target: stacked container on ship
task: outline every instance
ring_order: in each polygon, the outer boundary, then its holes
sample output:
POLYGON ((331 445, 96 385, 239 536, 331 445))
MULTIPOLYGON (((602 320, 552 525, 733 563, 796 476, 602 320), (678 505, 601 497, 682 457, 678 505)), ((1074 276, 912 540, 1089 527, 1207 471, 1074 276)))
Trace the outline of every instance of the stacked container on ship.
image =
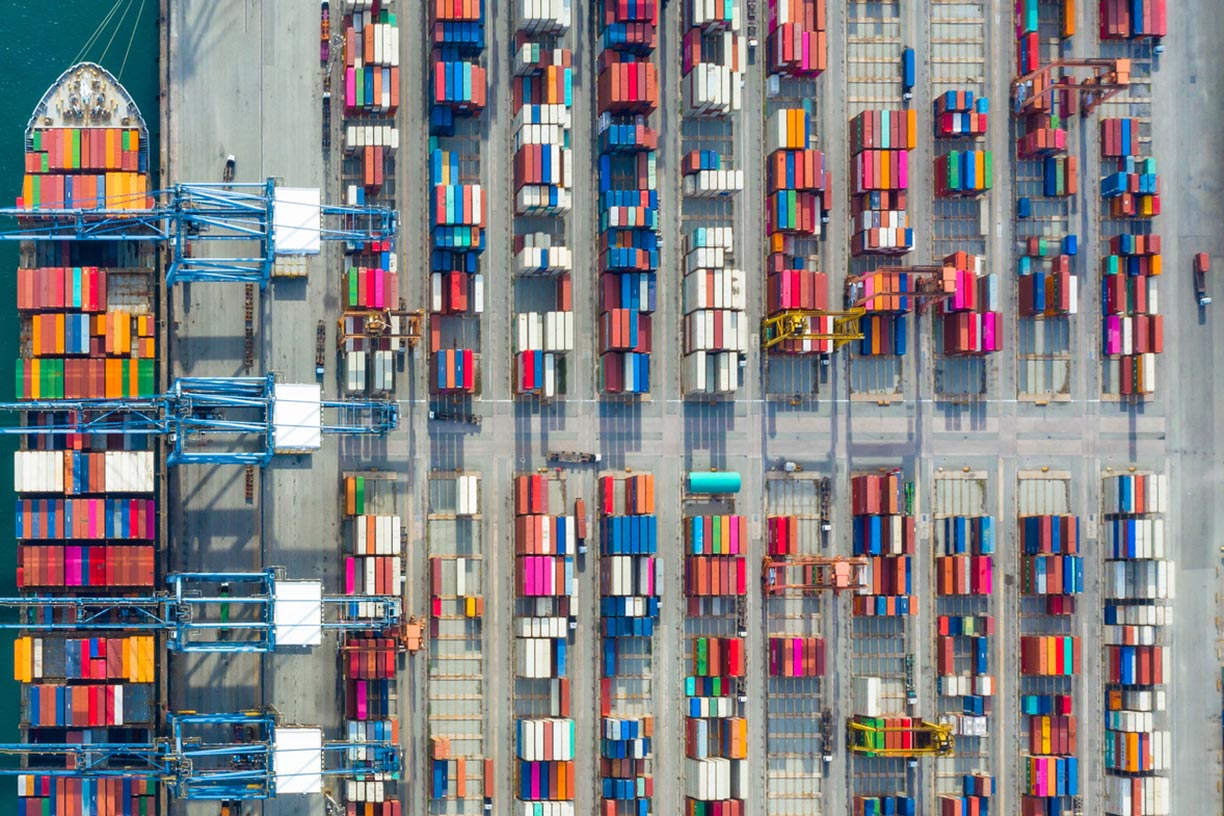
MULTIPOLYGON (((145 437, 116 434, 49 435, 30 432, 14 456, 18 590, 27 595, 99 597, 149 595, 155 583, 157 540, 156 486, 157 457, 145 437)), ((22 243, 16 272, 19 343, 15 388, 18 400, 81 400, 150 397, 156 390, 156 273, 153 252, 140 241, 48 240, 22 243)), ((20 683, 21 742, 152 744, 157 717, 156 636, 145 630, 71 628, 77 615, 97 612, 91 604, 68 613, 32 605, 23 618, 32 626, 14 642, 14 676, 20 683), (70 627, 52 630, 42 625, 56 622, 70 627)), ((147 127, 133 100, 113 76, 95 64, 81 63, 62 74, 39 102, 26 130, 24 176, 17 207, 31 211, 24 227, 45 226, 54 211, 71 210, 89 219, 151 208, 147 127)), ((93 768, 107 777, 64 774, 64 758, 29 756, 28 772, 18 777, 16 813, 147 813, 156 811, 156 780, 144 769, 129 770, 119 758, 92 757, 93 768)), ((30 428, 67 421, 63 413, 29 412, 24 419, 30 428)))

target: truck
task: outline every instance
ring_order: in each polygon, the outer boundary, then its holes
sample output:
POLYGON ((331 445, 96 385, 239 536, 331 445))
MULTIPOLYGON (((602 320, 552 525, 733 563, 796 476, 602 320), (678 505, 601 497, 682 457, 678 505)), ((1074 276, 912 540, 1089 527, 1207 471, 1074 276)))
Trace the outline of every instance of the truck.
POLYGON ((321 384, 324 378, 325 366, 325 345, 326 329, 324 320, 320 320, 317 324, 316 331, 315 368, 316 378, 321 384))
POLYGON ((428 419, 435 421, 448 421, 461 423, 476 426, 480 426, 481 422, 481 416, 474 414, 467 414, 456 412, 432 410, 428 412, 428 419))
POLYGON ((902 99, 908 101, 912 99, 915 82, 915 57, 913 48, 903 48, 901 60, 902 86, 902 99))
POLYGON ((320 39, 320 61, 325 64, 328 63, 330 56, 330 19, 329 0, 321 0, 320 39))
POLYGON ((574 514, 576 522, 577 551, 579 556, 585 556, 587 553, 587 538, 588 526, 586 514, 586 508, 584 499, 578 498, 575 502, 574 514))
POLYGON ((1194 256, 1193 267, 1195 288, 1197 303, 1200 307, 1207 307, 1213 300, 1207 291, 1207 276, 1210 270, 1210 255, 1205 252, 1199 252, 1194 256))

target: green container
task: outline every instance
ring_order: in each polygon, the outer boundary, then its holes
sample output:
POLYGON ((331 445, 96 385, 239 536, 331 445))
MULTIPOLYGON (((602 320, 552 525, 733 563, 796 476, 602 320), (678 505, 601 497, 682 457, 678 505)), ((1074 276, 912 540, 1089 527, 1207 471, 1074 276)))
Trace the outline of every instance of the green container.
MULTIPOLYGON (((984 168, 984 185, 983 189, 988 190, 993 188, 993 155, 992 151, 985 151, 984 168)), ((1060 162, 1059 168, 1060 180, 1062 175, 1062 166, 1060 162)), ((1060 190, 1061 188, 1061 180, 1060 182, 1060 190)))
POLYGON ((24 392, 24 374, 28 361, 19 358, 16 362, 14 369, 15 377, 15 398, 19 400, 27 398, 24 392))
POLYGON ((1116 255, 1108 255, 1103 260, 1103 273, 1107 275, 1116 275, 1120 273, 1120 257, 1116 255))
POLYGON ((81 168, 81 133, 79 129, 73 129, 71 132, 71 168, 81 168))
POLYGON ((722 519, 719 515, 711 518, 710 541, 710 550, 716 554, 723 554, 722 519))
POLYGON ((951 190, 958 190, 961 188, 960 175, 960 158, 959 151, 953 150, 947 156, 947 161, 946 186, 951 190))
POLYGON ((132 149, 130 142, 131 132, 127 129, 123 129, 121 132, 121 149, 127 151, 132 149))
POLYGON ((140 396, 152 396, 156 393, 155 372, 155 360, 140 360, 138 363, 138 381, 140 396))
POLYGON ((355 508, 358 515, 365 515, 365 484, 364 477, 356 477, 355 482, 355 508))
POLYGON ((49 161, 49 157, 46 153, 42 153, 40 157, 40 171, 43 173, 48 173, 50 170, 49 161))
POLYGON ((34 151, 38 151, 42 150, 42 141, 43 131, 39 130, 35 130, 32 137, 32 147, 34 151))
POLYGON ((723 679, 720 675, 712 678, 712 682, 711 686, 712 696, 717 697, 723 696, 723 679))
POLYGON ((699 494, 732 493, 738 493, 741 488, 741 475, 737 472, 728 472, 713 471, 709 472, 690 472, 688 476, 689 488, 690 493, 699 494))
POLYGON ((358 273, 356 267, 349 267, 347 279, 348 285, 348 308, 356 307, 358 302, 358 273))

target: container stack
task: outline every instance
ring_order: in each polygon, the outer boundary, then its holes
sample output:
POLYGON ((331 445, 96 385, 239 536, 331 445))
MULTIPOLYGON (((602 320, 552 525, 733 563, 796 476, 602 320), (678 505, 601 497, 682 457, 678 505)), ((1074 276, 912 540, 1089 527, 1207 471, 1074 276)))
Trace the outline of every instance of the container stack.
POLYGON ((769 25, 766 43, 768 72, 773 75, 800 76, 817 76, 827 68, 828 37, 826 23, 826 0, 769 0, 769 25))
POLYGON ((850 135, 852 162, 852 229, 851 250, 853 255, 873 254, 906 255, 913 248, 913 231, 910 227, 906 205, 909 170, 909 151, 916 147, 917 135, 916 109, 903 111, 873 110, 862 111, 850 121, 850 135))
POLYGON ((746 594, 748 581, 746 556, 748 547, 747 520, 745 516, 698 516, 685 518, 685 592, 689 598, 710 597, 742 596, 746 594))
POLYGON ((1044 158, 1042 168, 1042 194, 1047 197, 1067 197, 1074 196, 1078 193, 1079 181, 1079 173, 1078 156, 1051 156, 1044 158))
MULTIPOLYGON (((832 174, 826 169, 823 152, 809 148, 816 135, 809 111, 797 108, 777 110, 769 121, 767 131, 766 191, 767 201, 766 315, 773 316, 792 311, 824 311, 828 309, 828 283, 826 274, 818 271, 816 256, 803 254, 808 250, 799 246, 802 239, 818 237, 829 208, 828 198, 832 174)), ((774 347, 777 352, 787 354, 828 354, 834 350, 830 339, 789 339, 774 347)), ((811 334, 832 334, 834 319, 830 316, 805 315, 800 318, 811 334)), ((819 3, 822 26, 824 3, 819 3)))
POLYGON ((567 242, 569 216, 572 209, 573 159, 571 140, 573 97, 573 59, 569 44, 572 10, 570 0, 522 0, 515 4, 515 55, 513 91, 515 146, 514 299, 514 393, 549 398, 567 393, 568 355, 574 348, 574 317, 572 309, 572 254, 567 242))
POLYGON ((1047 636, 1021 636, 1021 671, 1023 675, 1043 677, 1073 676, 1081 673, 1082 652, 1079 637, 1067 636, 1045 635, 1047 636))
POLYGON ((430 135, 444 137, 455 136, 457 118, 480 115, 487 102, 487 73, 480 61, 485 45, 485 3, 481 0, 467 0, 457 3, 430 3, 432 38, 432 64, 429 77, 431 91, 430 135))
MULTIPOLYGON (((64 437, 46 437, 60 444, 81 444, 74 450, 20 450, 14 454, 14 488, 17 492, 18 590, 60 595, 76 592, 90 596, 146 594, 155 586, 156 509, 150 497, 155 493, 155 455, 149 450, 106 450, 106 437, 82 436, 70 442, 64 437)), ((103 637, 84 637, 85 625, 78 631, 17 636, 13 649, 14 679, 21 683, 20 707, 23 742, 132 742, 142 745, 151 743, 156 722, 157 642, 153 636, 113 628, 103 637)), ((34 773, 18 779, 19 808, 51 809, 75 806, 81 813, 111 804, 139 809, 156 807, 156 783, 136 775, 103 780, 62 778, 34 773)), ((48 610, 44 621, 70 626, 73 619, 48 610)))
POLYGON ((155 377, 156 361, 155 320, 151 309, 144 303, 130 302, 121 292, 144 282, 121 270, 74 266, 17 269, 17 301, 21 336, 15 373, 17 399, 66 399, 150 397, 156 392, 155 377))
POLYGON ((952 795, 944 794, 937 797, 936 816, 962 816, 966 814, 977 814, 987 816, 990 812, 990 802, 995 790, 995 782, 992 776, 981 774, 964 774, 961 778, 962 791, 960 795, 952 795))
POLYGON ((1163 315, 1159 314, 1156 279, 1162 272, 1160 235, 1143 235, 1121 234, 1110 239, 1109 249, 1111 253, 1102 259, 1102 320, 1103 354, 1115 360, 1118 389, 1122 395, 1140 395, 1154 392, 1157 380, 1156 356, 1164 351, 1163 315))
MULTIPOLYGON (((357 515, 350 520, 348 540, 348 553, 344 559, 344 593, 349 596, 401 596, 403 585, 402 521, 398 515, 357 515)), ((350 616, 366 618, 374 617, 378 614, 375 605, 358 601, 350 606, 350 616)))
POLYGON ((897 472, 884 475, 868 474, 851 476, 853 526, 853 555, 868 556, 867 578, 869 587, 853 599, 853 614, 861 616, 908 616, 917 613, 916 605, 912 604, 912 557, 916 541, 915 520, 912 515, 903 514, 901 477, 897 472))
POLYGON ((1166 9, 1166 0, 1100 0, 1099 34, 1101 40, 1114 39, 1124 39, 1163 38, 1167 32, 1166 9))
POLYGON ((917 802, 913 797, 895 795, 891 796, 863 796, 855 795, 853 799, 853 816, 914 816, 917 812, 916 806, 917 802))
POLYGON ((857 347, 858 353, 864 356, 895 355, 905 355, 907 348, 907 326, 904 315, 911 310, 911 298, 905 293, 913 290, 910 273, 895 271, 875 271, 848 281, 848 291, 855 302, 863 305, 867 313, 859 322, 863 335, 857 347))
POLYGON ((1159 215, 1161 210, 1160 183, 1154 158, 1139 156, 1139 134, 1141 126, 1139 120, 1127 118, 1101 120, 1101 154, 1105 167, 1100 185, 1101 197, 1108 202, 1110 215, 1116 218, 1138 217, 1149 218, 1159 215))
POLYGON ((825 197, 830 174, 826 171, 822 153, 809 148, 815 137, 814 125, 808 110, 796 108, 776 110, 767 122, 766 139, 768 183, 767 192, 767 233, 771 252, 780 251, 786 236, 818 236, 821 232, 821 217, 828 209, 825 197))
POLYGON ((653 674, 646 656, 651 652, 661 590, 653 474, 636 474, 627 476, 603 475, 599 479, 601 627, 602 643, 600 706, 603 733, 600 743, 600 781, 603 813, 630 816, 651 812, 654 786, 653 772, 654 722, 649 691, 642 693, 642 682, 653 688, 653 674))
POLYGON ((1003 321, 999 306, 998 275, 984 273, 984 258, 958 251, 944 259, 944 268, 950 282, 954 279, 951 296, 941 301, 941 311, 943 318, 943 352, 947 355, 979 355, 1000 351, 1003 345, 1003 321))
POLYGON ((683 317, 683 342, 684 358, 682 376, 685 393, 730 393, 738 390, 740 378, 739 362, 748 352, 747 290, 744 270, 735 268, 734 234, 730 226, 718 227, 698 227, 684 238, 683 317))
POLYGON ((392 315, 390 335, 378 337, 368 336, 364 328, 370 312, 382 312, 398 310, 400 300, 398 273, 378 268, 349 266, 342 280, 342 303, 345 314, 343 321, 344 337, 341 348, 344 364, 343 388, 346 392, 356 394, 382 394, 394 392, 395 383, 395 354, 403 348, 403 340, 393 336, 399 333, 399 316, 392 315))
POLYGON ((36 210, 77 209, 102 209, 131 210, 150 209, 153 205, 148 184, 147 146, 142 143, 137 129, 35 127, 30 134, 30 149, 26 151, 22 192, 17 201, 17 208, 36 210))
POLYGON ((1106 813, 1121 816, 1137 813, 1166 816, 1171 813, 1169 779, 1173 759, 1169 717, 1166 711, 1167 686, 1174 672, 1167 646, 1172 623, 1170 601, 1174 597, 1173 566, 1165 557, 1164 517, 1169 508, 1167 475, 1140 472, 1106 476, 1103 483, 1105 568, 1104 654, 1106 813))
POLYGON ((397 815, 399 804, 394 776, 368 770, 399 745, 397 674, 402 641, 381 629, 382 605, 374 600, 403 597, 403 528, 400 516, 373 512, 383 504, 377 487, 384 483, 350 475, 341 482, 341 502, 343 537, 344 594, 353 599, 345 605, 343 618, 369 621, 368 631, 344 631, 339 647, 344 681, 344 733, 350 741, 373 744, 350 747, 346 752, 348 765, 355 773, 343 777, 341 789, 349 811, 397 815))
POLYGON ((983 136, 987 133, 989 104, 987 97, 976 97, 972 91, 963 91, 949 90, 937 96, 934 102, 934 130, 936 138, 958 138, 983 136))
POLYGON ((483 312, 484 284, 479 261, 485 245, 486 200, 483 187, 477 183, 462 183, 460 175, 461 156, 451 151, 435 148, 430 157, 432 226, 431 276, 431 312, 430 343, 433 360, 431 367, 431 390, 436 393, 474 393, 477 389, 477 350, 459 345, 470 336, 461 330, 466 318, 483 312), (443 335, 454 332, 454 347, 443 348, 443 335))
POLYGON ((551 480, 542 474, 518 475, 514 479, 515 615, 515 673, 518 690, 547 688, 547 710, 539 709, 539 716, 517 720, 516 728, 521 737, 516 752, 515 792, 519 810, 538 802, 561 813, 572 813, 576 788, 574 776, 573 733, 569 696, 568 647, 570 622, 577 619, 578 597, 575 561, 578 545, 578 523, 574 515, 549 515, 551 480))
POLYGON ((1062 317, 1078 313, 1078 279, 1072 270, 1072 258, 1077 249, 1077 236, 1071 235, 1058 242, 1034 237, 1024 242, 1017 268, 1019 277, 1019 310, 1022 317, 1049 318, 1062 317))
POLYGON ((1078 759, 1073 756, 1025 756, 1022 767, 1022 813, 1026 816, 1047 816, 1060 813, 1063 806, 1079 795, 1078 759))
POLYGON ((1040 33, 1039 4, 1038 0, 1016 0, 1016 35, 1017 45, 1016 49, 1017 61, 1016 76, 1022 76, 1035 72, 1040 65, 1040 33))
POLYGON ((993 153, 988 150, 971 150, 963 151, 953 150, 936 158, 934 173, 935 177, 936 195, 942 197, 978 197, 993 187, 993 153))
POLYGON ((681 170, 683 177, 683 195, 692 198, 713 198, 730 196, 742 191, 744 184, 743 170, 729 169, 729 161, 724 162, 724 158, 721 153, 715 150, 693 150, 686 153, 682 159, 681 170))
MULTIPOLYGON (((399 152, 399 129, 391 125, 356 125, 348 124, 345 129, 345 154, 359 156, 362 168, 362 186, 366 191, 375 192, 382 186, 385 180, 385 161, 399 152)), ((350 194, 350 204, 357 204, 355 189, 350 194)))
MULTIPOLYGON (((938 628, 936 640, 937 706, 941 722, 952 727, 958 738, 989 736, 995 685, 989 662, 995 621, 990 614, 996 534, 995 519, 987 515, 951 515, 935 518, 935 548, 934 581, 938 628)), ((972 753, 974 749, 967 746, 966 753, 972 753)))
POLYGON ((1046 515, 1042 516, 1026 516, 1019 519, 1020 544, 1022 553, 1021 572, 1021 590, 1024 594, 1045 598, 1045 614, 1059 616, 1075 614, 1075 596, 1084 592, 1084 564, 1079 545, 1079 519, 1072 515, 1046 515))
POLYGON ((399 49, 399 32, 395 14, 385 8, 377 12, 372 10, 352 11, 345 22, 344 58, 345 64, 345 92, 344 103, 346 115, 367 114, 392 115, 397 110, 400 90, 399 49))
POLYGON ((658 134, 648 123, 658 104, 657 68, 653 60, 659 17, 659 1, 602 0, 599 23, 602 49, 597 60, 597 131, 600 147, 598 170, 600 361, 599 389, 606 394, 647 394, 650 390, 651 333, 649 319, 655 308, 655 277, 659 262, 659 198, 656 166, 658 134))
POLYGON ((742 814, 748 790, 747 723, 743 716, 739 690, 747 672, 744 616, 747 596, 746 549, 748 544, 747 517, 727 514, 685 516, 683 524, 685 571, 687 669, 685 681, 686 814, 742 814))
POLYGON ((770 636, 768 647, 768 669, 770 677, 819 677, 825 675, 826 663, 825 639, 817 637, 770 636))
POLYGON ((747 64, 747 40, 741 33, 741 5, 739 0, 720 0, 716 3, 705 0, 685 0, 685 31, 682 41, 681 85, 684 116, 727 116, 741 110, 745 68, 747 64))
POLYGON ((986 516, 971 517, 953 516, 937 520, 936 526, 938 554, 935 559, 936 591, 939 596, 990 595, 992 591, 992 561, 995 550, 994 519, 986 516))

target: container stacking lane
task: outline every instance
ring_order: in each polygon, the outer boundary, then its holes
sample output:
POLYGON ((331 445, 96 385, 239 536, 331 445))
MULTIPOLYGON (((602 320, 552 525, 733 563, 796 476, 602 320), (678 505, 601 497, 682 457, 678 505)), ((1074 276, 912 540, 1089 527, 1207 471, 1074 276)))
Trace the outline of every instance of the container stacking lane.
MULTIPOLYGON (((765 732, 766 762, 765 812, 771 816, 795 816, 824 813, 824 757, 833 753, 836 736, 832 706, 835 696, 827 676, 826 604, 837 602, 803 586, 792 590, 772 589, 767 582, 764 589, 766 648, 765 732)), ((767 553, 770 559, 795 562, 792 569, 803 570, 803 558, 824 556, 829 536, 829 478, 816 473, 771 473, 766 481, 767 553)))
MULTIPOLYGON (((1014 762, 1015 792, 1023 813, 1041 814, 1083 811, 1082 786, 1090 779, 1081 766, 1081 744, 1092 744, 1079 732, 1092 726, 1084 715, 1084 693, 1093 694, 1096 689, 1084 689, 1085 677, 1075 666, 1075 654, 1083 655, 1084 645, 1079 635, 1085 616, 1092 617, 1096 610, 1080 608, 1084 586, 1084 560, 1079 516, 1072 511, 1072 481, 1069 472, 1047 471, 1020 471, 1018 481, 1015 559, 1012 564, 1019 577, 1019 653, 1007 655, 1007 665, 1015 668, 1018 696, 1019 735, 1022 748, 1014 762), (1072 654, 1069 666, 1066 656, 1068 645, 1072 654)), ((1002 701, 1014 712, 1013 703, 1002 701)))
POLYGON ((1000 714, 996 695, 997 659, 994 610, 998 531, 995 518, 987 513, 992 497, 986 472, 969 470, 937 472, 933 481, 932 588, 935 617, 935 703, 940 723, 950 726, 957 742, 954 756, 935 759, 932 813, 962 812, 992 805, 998 771, 996 751, 1000 714))
POLYGON ((426 638, 429 657, 427 677, 428 757, 429 813, 459 813, 480 808, 493 797, 494 772, 491 747, 486 737, 488 686, 483 621, 488 578, 485 574, 483 497, 481 473, 434 471, 429 477, 425 535, 429 567, 429 626, 426 638))
POLYGON ((655 731, 655 668, 654 629, 658 620, 663 568, 658 552, 658 520, 655 514, 655 487, 652 473, 601 473, 597 514, 599 521, 597 572, 600 595, 599 699, 600 703, 598 751, 600 811, 608 816, 637 816, 654 812, 655 778, 655 747, 661 742, 655 731))

